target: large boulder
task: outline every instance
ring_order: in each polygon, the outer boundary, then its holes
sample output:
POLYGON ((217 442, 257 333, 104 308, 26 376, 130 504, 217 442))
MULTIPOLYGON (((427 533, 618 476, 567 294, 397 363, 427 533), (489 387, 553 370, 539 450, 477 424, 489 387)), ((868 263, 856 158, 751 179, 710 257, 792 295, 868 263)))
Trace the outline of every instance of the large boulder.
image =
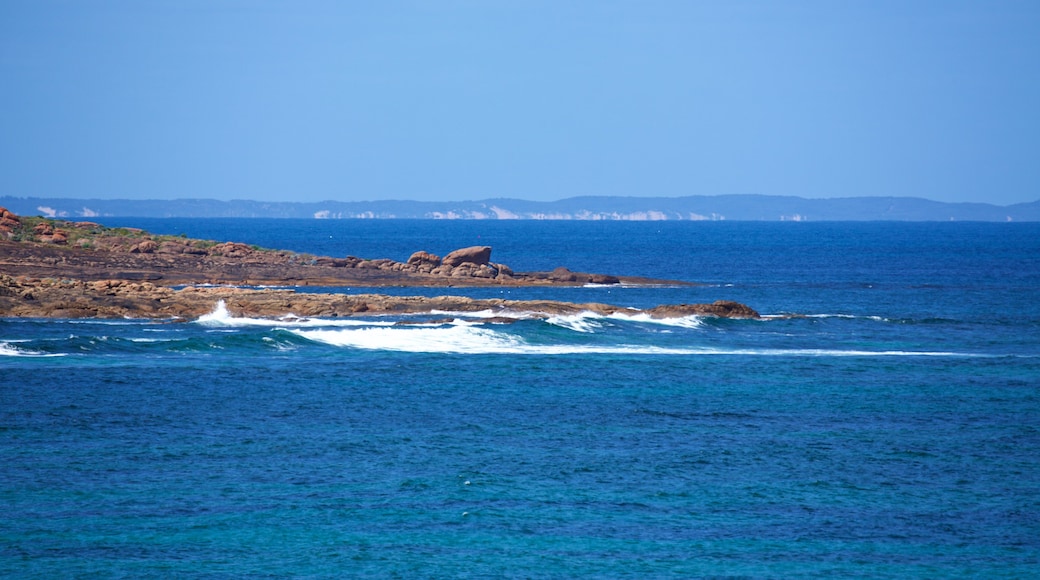
POLYGON ((440 257, 434 254, 424 251, 417 251, 411 255, 407 261, 408 265, 417 272, 430 273, 435 269, 442 265, 442 261, 440 257))
POLYGON ((442 260, 442 264, 453 268, 467 262, 477 265, 484 265, 489 264, 492 248, 488 246, 472 246, 453 251, 446 255, 442 260))
POLYGON ((187 247, 184 243, 177 241, 173 241, 167 240, 160 243, 155 251, 156 253, 167 254, 184 254, 187 247))
POLYGON ((20 226, 20 220, 17 215, 2 207, 0 207, 0 233, 5 237, 13 237, 13 231, 20 226))
POLYGON ((129 253, 141 253, 150 254, 155 252, 159 248, 159 244, 153 240, 148 239, 140 242, 130 248, 129 253))

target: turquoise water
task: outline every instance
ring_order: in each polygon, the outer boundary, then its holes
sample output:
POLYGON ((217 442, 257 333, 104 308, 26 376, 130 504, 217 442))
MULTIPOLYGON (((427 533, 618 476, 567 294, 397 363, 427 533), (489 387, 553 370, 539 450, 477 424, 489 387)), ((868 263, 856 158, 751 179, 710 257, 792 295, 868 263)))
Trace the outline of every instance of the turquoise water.
POLYGON ((705 283, 696 287, 449 290, 455 294, 606 302, 635 307, 729 299, 744 301, 768 317, 759 321, 576 316, 493 325, 479 318, 394 327, 395 318, 249 320, 220 313, 189 322, 0 320, 0 575, 24 577, 485 576, 697 576, 1024 577, 1040 575, 1040 230, 1036 224, 852 224, 275 221, 271 220, 133 220, 151 231, 239 241, 324 254, 403 259, 418 248, 440 253, 479 242, 494 246, 493 258, 520 270, 567 266, 574 270, 644 275, 705 283))

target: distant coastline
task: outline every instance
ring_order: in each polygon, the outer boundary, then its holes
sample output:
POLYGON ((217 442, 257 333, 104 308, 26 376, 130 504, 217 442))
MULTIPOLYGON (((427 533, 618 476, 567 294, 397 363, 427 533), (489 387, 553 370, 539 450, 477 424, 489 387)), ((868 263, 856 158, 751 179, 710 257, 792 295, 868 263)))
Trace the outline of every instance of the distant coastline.
POLYGON ((553 201, 530 201, 515 199, 494 199, 438 202, 397 200, 371 201, 267 202, 244 200, 185 199, 165 200, 93 199, 0 196, 0 204, 21 215, 71 219, 90 219, 108 217, 200 218, 383 219, 558 220, 643 221, 956 221, 1029 222, 1040 221, 1040 201, 1002 206, 983 203, 950 203, 910 197, 860 197, 813 199, 789 196, 749 195, 719 195, 714 196, 656 197, 576 197, 553 201))

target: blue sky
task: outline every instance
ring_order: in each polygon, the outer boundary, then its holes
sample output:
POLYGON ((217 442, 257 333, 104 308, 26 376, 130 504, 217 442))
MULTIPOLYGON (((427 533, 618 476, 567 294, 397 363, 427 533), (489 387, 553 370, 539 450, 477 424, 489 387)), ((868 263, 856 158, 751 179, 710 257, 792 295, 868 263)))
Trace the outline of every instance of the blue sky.
POLYGON ((440 1, 412 2, 212 0, 128 1, 3 0, 0 11, 0 196, 162 199, 193 197, 282 201, 410 199, 467 200, 500 197, 549 200, 581 195, 668 196, 753 193, 810 197, 914 196, 943 201, 983 201, 1002 205, 1040 199, 1040 1, 825 0, 819 1, 440 1))

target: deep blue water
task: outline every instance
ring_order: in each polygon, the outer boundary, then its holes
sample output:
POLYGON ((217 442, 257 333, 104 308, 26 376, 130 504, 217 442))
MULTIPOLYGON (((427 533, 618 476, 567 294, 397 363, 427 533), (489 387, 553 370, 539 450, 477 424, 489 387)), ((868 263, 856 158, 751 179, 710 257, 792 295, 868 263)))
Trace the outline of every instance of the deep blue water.
POLYGON ((39 577, 470 576, 1027 577, 1040 575, 1040 224, 486 222, 137 219, 109 223, 321 254, 403 259, 419 248, 440 254, 475 243, 494 246, 493 259, 521 271, 566 266, 573 270, 649 276, 703 283, 663 288, 447 289, 453 294, 604 302, 636 307, 727 299, 743 301, 770 317, 761 321, 571 317, 509 324, 466 323, 394 326, 388 317, 350 320, 245 320, 220 314, 191 322, 0 320, 0 575, 39 577))

